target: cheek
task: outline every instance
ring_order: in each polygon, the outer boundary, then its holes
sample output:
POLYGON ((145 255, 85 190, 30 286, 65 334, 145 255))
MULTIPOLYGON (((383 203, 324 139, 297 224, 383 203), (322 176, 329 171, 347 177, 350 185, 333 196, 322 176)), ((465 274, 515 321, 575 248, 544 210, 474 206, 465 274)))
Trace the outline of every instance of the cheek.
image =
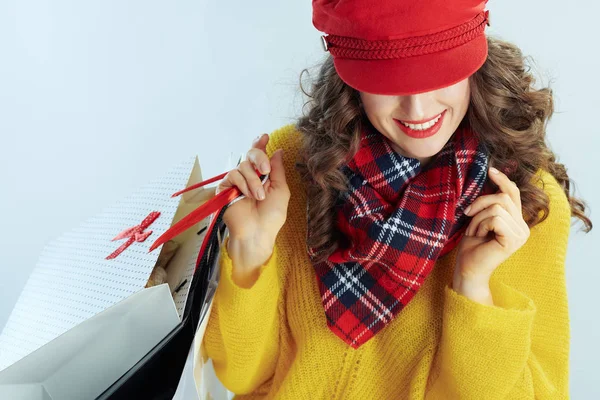
POLYGON ((466 110, 470 100, 470 90, 468 80, 465 80, 447 88, 446 89, 443 94, 444 103, 449 104, 455 111, 462 110, 466 110))
POLYGON ((370 95, 364 95, 360 97, 363 104, 365 112, 370 115, 375 117, 380 118, 393 113, 396 106, 396 103, 393 98, 388 96, 370 95))
POLYGON ((365 111, 375 117, 379 119, 383 118, 393 113, 394 107, 393 105, 389 104, 389 102, 379 101, 377 102, 373 102, 369 104, 365 104, 365 111))

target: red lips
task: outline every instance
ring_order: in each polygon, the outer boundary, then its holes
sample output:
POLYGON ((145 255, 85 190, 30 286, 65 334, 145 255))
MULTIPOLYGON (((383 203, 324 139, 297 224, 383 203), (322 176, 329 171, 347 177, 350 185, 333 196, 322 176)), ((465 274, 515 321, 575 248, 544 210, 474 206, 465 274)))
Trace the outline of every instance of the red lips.
MULTIPOLYGON (((415 138, 426 138, 435 135, 439 130, 442 124, 447 110, 444 110, 441 114, 440 118, 434 125, 429 128, 425 130, 415 130, 403 124, 400 120, 394 119, 394 121, 405 134, 410 137, 415 138)), ((404 122, 412 124, 416 124, 425 123, 434 119, 438 117, 436 117, 426 120, 422 122, 404 121, 404 122)))

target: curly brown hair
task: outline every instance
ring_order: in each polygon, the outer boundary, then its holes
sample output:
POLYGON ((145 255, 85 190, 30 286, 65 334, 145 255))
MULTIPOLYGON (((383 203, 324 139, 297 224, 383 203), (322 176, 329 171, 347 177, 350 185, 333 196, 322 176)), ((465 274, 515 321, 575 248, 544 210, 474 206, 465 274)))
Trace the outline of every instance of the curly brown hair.
MULTIPOLYGON (((549 211, 549 197, 537 184, 542 180, 537 173, 538 169, 546 170, 554 177, 564 190, 571 207, 571 215, 583 221, 586 233, 592 229, 592 222, 585 214, 587 203, 570 195, 571 181, 563 164, 559 163, 546 141, 546 126, 554 111, 553 92, 549 87, 534 89, 535 79, 527 62, 530 57, 525 57, 516 45, 488 35, 488 56, 484 64, 470 77, 471 99, 465 119, 481 141, 485 142, 490 152, 490 164, 501 170, 512 170, 508 177, 519 186, 523 207, 523 218, 531 228, 547 218, 549 211)), ((311 205, 308 216, 310 236, 307 240, 307 246, 318 249, 317 260, 325 260, 337 247, 339 233, 335 227, 334 208, 341 192, 347 189, 347 181, 340 168, 358 150, 360 131, 369 120, 360 105, 360 93, 343 82, 334 68, 332 55, 328 54, 309 93, 302 88, 302 75, 309 70, 303 69, 300 75, 300 89, 310 99, 302 106, 310 109, 297 120, 296 127, 303 137, 303 143, 299 153, 300 161, 296 163, 296 169, 305 183, 307 198, 311 205)))

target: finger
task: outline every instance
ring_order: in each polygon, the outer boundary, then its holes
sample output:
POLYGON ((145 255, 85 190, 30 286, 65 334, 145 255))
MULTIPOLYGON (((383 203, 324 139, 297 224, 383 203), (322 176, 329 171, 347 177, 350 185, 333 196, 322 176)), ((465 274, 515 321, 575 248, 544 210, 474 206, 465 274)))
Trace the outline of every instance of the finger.
POLYGON ((479 197, 465 210, 465 214, 470 216, 474 216, 478 213, 485 209, 490 207, 495 204, 500 204, 504 208, 516 219, 522 219, 522 213, 521 209, 516 206, 512 199, 508 194, 500 192, 495 194, 485 195, 479 197))
POLYGON ((271 185, 271 180, 269 179, 267 179, 264 184, 263 187, 265 191, 265 193, 269 193, 271 185))
POLYGON ((271 186, 276 189, 287 188, 287 184, 285 170, 283 160, 283 149, 277 149, 273 154, 270 161, 271 165, 271 172, 269 176, 269 180, 271 181, 271 186))
POLYGON ((511 181, 505 174, 495 168, 492 167, 488 176, 490 177, 492 181, 498 185, 500 191, 509 195, 512 200, 519 210, 521 210, 521 202, 520 191, 518 187, 515 182, 511 181))
POLYGON ((495 240, 503 247, 506 248, 510 247, 511 243, 515 240, 516 234, 510 227, 505 219, 500 216, 493 216, 482 221, 476 233, 476 237, 486 237, 489 232, 494 232, 495 236, 495 240))
POLYGON ((232 176, 230 180, 234 186, 238 188, 247 198, 253 199, 255 198, 248 185, 246 180, 239 170, 235 169, 231 171, 232 176))
POLYGON ((249 161, 245 160, 237 168, 245 179, 249 188, 253 198, 260 200, 264 200, 265 194, 264 189, 261 181, 253 165, 249 161))
POLYGON ((504 213, 509 214, 502 206, 495 202, 494 204, 482 210, 473 216, 465 232, 465 235, 470 236, 475 236, 482 221, 486 220, 488 218, 504 213))
POLYGON ((252 148, 257 148, 262 150, 266 152, 266 146, 269 140, 269 135, 265 133, 263 133, 255 138, 252 143, 252 148))
POLYGON ((242 174, 237 169, 233 169, 225 176, 222 182, 218 185, 216 190, 215 195, 230 187, 234 186, 238 188, 246 197, 250 198, 254 198, 251 193, 246 181, 242 174))
POLYGON ((504 207, 497 203, 487 208, 486 208, 473 217, 468 227, 465 232, 465 236, 474 236, 478 230, 479 226, 481 222, 491 217, 495 216, 499 216, 507 220, 510 225, 515 232, 519 232, 521 231, 516 221, 515 220, 504 207))
POLYGON ((252 148, 248 151, 246 156, 247 160, 251 162, 254 166, 254 168, 259 170, 263 175, 270 172, 270 164, 269 159, 266 153, 262 150, 258 148, 252 148))

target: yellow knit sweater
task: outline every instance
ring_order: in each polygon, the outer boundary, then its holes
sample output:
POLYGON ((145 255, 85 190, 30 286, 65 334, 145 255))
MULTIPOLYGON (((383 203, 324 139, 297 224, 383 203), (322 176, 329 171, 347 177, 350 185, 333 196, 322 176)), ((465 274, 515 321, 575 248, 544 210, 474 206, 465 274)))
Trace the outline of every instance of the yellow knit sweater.
POLYGON ((315 275, 306 252, 306 197, 300 177, 293 167, 302 138, 292 123, 271 132, 267 150, 269 157, 278 148, 284 148, 284 164, 291 195, 286 222, 278 235, 273 254, 261 268, 259 278, 251 288, 241 288, 231 280, 232 262, 226 250, 227 238, 222 247, 221 278, 215 297, 203 344, 221 382, 240 399, 477 399, 568 399, 568 373, 570 333, 565 273, 565 263, 571 216, 568 200, 554 177, 540 169, 545 191, 550 197, 550 214, 545 221, 532 228, 528 242, 496 269, 489 283, 495 305, 491 306, 473 301, 450 288, 457 249, 438 259, 434 268, 410 303, 376 336, 354 351, 328 329, 315 275))

